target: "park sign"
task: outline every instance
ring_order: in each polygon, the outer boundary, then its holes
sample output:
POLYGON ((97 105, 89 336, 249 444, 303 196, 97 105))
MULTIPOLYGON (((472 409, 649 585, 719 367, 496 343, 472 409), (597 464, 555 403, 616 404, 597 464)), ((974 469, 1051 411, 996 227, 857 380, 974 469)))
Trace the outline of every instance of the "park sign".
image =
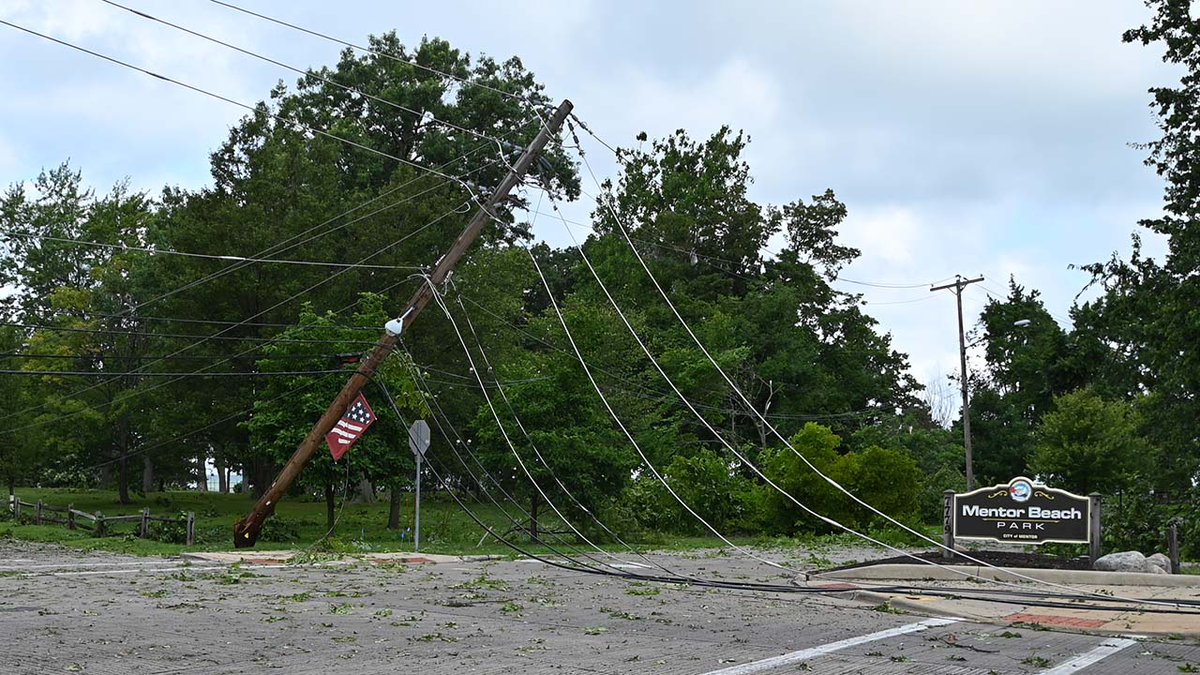
POLYGON ((958 539, 985 539, 1010 543, 1037 544, 1053 542, 1062 543, 1088 543, 1092 513, 1091 500, 1087 497, 1037 484, 1028 478, 1018 477, 1008 483, 979 489, 962 494, 953 494, 952 515, 953 538, 958 539))

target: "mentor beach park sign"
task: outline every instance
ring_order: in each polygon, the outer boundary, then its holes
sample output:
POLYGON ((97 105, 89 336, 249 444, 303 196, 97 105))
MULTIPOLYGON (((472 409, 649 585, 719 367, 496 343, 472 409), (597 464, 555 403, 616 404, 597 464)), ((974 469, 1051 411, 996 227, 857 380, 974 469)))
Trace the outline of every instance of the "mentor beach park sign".
POLYGON ((953 494, 950 506, 952 531, 954 539, 982 539, 1013 543, 1038 544, 1051 542, 1066 543, 1089 543, 1090 526, 1092 515, 1092 500, 1087 497, 1037 484, 1028 478, 1018 477, 1006 484, 982 488, 963 494, 953 494))

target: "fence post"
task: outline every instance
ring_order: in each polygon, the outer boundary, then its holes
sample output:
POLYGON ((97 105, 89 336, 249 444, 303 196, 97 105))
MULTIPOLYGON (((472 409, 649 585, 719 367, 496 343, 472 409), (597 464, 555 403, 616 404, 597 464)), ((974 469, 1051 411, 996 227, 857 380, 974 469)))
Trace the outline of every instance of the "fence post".
POLYGON ((139 533, 140 538, 149 538, 150 512, 149 507, 142 509, 139 533))
POLYGON ((954 556, 954 548, 955 544, 953 528, 953 508, 955 491, 946 489, 943 493, 944 500, 943 509, 943 542, 944 548, 941 556, 946 559, 952 559, 954 556))
POLYGON ((98 538, 102 538, 107 534, 105 521, 102 512, 98 511, 94 513, 95 521, 93 532, 93 535, 98 538))
POLYGON ((1090 509, 1089 534, 1089 560, 1092 565, 1102 556, 1101 538, 1102 533, 1101 526, 1101 493, 1093 492, 1089 494, 1090 509))
POLYGON ((42 525, 43 509, 43 500, 39 499, 36 504, 35 509, 35 525, 42 525))
POLYGON ((67 525, 68 529, 72 530, 76 530, 75 515, 73 508, 73 504, 69 504, 67 508, 67 525))
POLYGON ((14 515, 14 521, 20 523, 21 511, 21 502, 18 496, 14 494, 15 495, 11 495, 13 511, 14 515))
POLYGON ((186 545, 191 546, 194 544, 195 525, 195 516, 194 512, 187 512, 186 531, 186 545))
POLYGON ((1168 544, 1171 572, 1173 574, 1181 574, 1181 568, 1178 543, 1178 523, 1173 521, 1170 525, 1168 535, 1168 544))

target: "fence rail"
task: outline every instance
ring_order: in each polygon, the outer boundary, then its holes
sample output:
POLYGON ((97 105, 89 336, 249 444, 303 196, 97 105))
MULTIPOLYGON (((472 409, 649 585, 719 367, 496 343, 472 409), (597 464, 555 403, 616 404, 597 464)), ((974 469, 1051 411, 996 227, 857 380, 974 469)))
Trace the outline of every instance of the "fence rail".
POLYGON ((42 500, 33 503, 20 500, 16 495, 10 495, 8 509, 16 521, 26 517, 37 525, 50 523, 64 525, 69 529, 89 529, 97 538, 109 535, 111 525, 122 523, 138 523, 138 537, 150 539, 151 523, 183 524, 186 531, 186 545, 193 546, 195 537, 195 515, 192 511, 178 517, 164 517, 151 515, 149 508, 145 508, 138 514, 106 516, 101 512, 89 513, 75 509, 72 504, 64 507, 47 504, 42 500))

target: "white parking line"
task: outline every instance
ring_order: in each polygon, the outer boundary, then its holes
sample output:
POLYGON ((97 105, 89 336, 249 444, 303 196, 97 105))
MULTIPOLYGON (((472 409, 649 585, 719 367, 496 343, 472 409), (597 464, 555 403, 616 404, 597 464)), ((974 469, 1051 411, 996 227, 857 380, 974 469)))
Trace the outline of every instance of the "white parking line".
POLYGON ((825 655, 854 646, 875 641, 922 631, 932 627, 950 625, 963 619, 951 618, 942 619, 936 618, 852 638, 842 640, 757 661, 709 672, 703 675, 746 675, 785 666, 825 655))
POLYGON ((0 565, 0 571, 18 571, 53 568, 83 568, 106 567, 131 567, 161 565, 165 562, 160 559, 142 560, 99 562, 77 562, 47 563, 28 565, 14 565, 8 564, 0 565))
POLYGON ((110 575, 167 572, 174 572, 178 571, 189 572, 226 569, 229 567, 222 565, 205 567, 189 566, 179 566, 156 568, 132 568, 105 570, 73 571, 59 572, 36 572, 20 573, 6 577, 0 577, 0 579, 6 578, 15 579, 51 576, 55 577, 74 576, 87 576, 110 575))
POLYGON ((1121 638, 1110 638, 1094 649, 1079 655, 1051 669, 1040 671, 1040 675, 1066 675, 1074 673, 1122 650, 1137 643, 1137 640, 1121 638))

